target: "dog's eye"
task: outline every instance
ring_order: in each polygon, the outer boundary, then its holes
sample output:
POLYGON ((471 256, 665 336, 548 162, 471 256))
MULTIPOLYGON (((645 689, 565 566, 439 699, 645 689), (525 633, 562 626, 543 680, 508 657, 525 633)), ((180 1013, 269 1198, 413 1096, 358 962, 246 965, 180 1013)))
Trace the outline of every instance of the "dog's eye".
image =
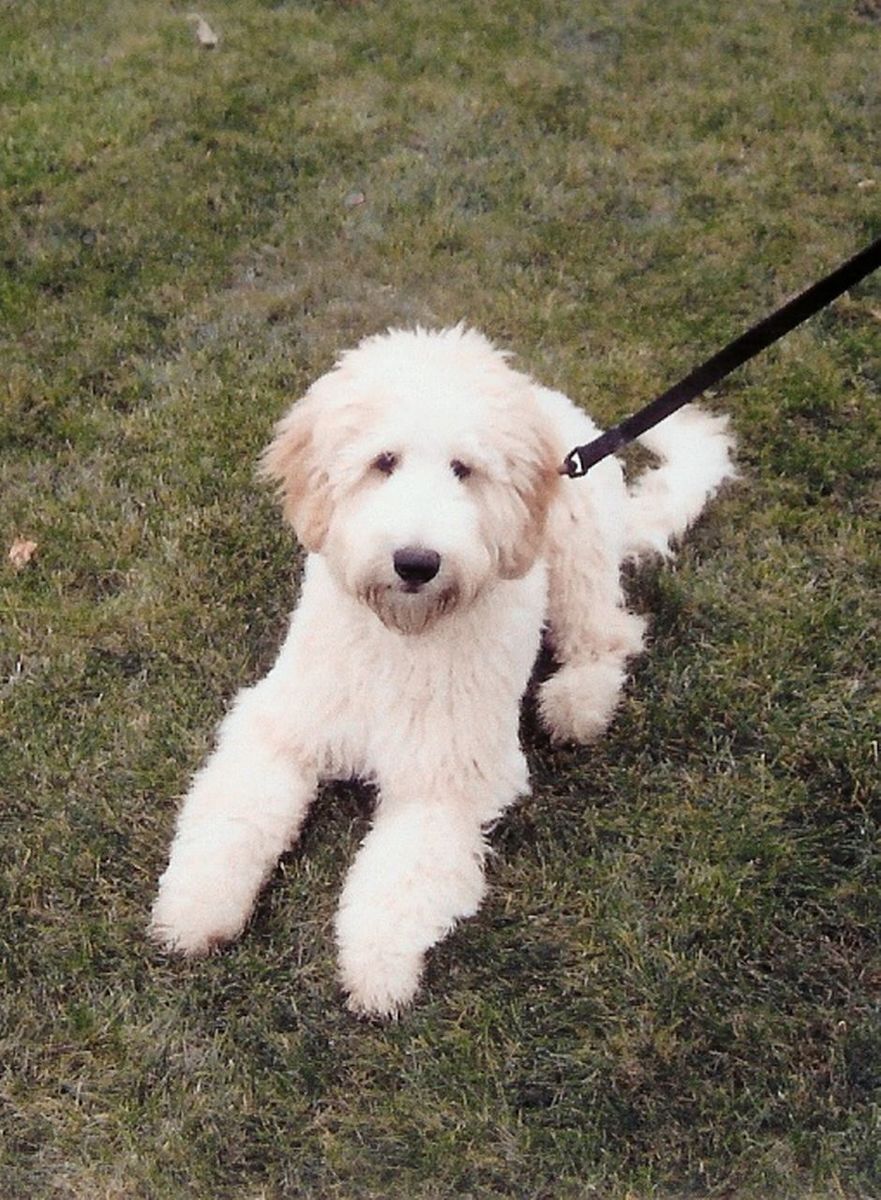
POLYGON ((472 469, 458 459, 453 459, 450 465, 453 472, 457 479, 464 480, 470 477, 472 473, 472 469))
POLYGON ((386 475, 391 475, 395 469, 398 463, 397 455, 387 452, 379 455, 373 462, 372 468, 386 475))

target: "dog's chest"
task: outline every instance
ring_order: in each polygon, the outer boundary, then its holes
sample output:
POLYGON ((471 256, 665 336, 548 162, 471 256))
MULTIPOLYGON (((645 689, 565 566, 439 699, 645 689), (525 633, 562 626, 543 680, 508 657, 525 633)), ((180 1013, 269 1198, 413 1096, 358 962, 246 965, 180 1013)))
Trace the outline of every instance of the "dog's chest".
POLYGON ((336 776, 386 777, 409 766, 414 771, 448 770, 499 756, 500 745, 516 744, 520 702, 538 651, 545 606, 545 572, 541 566, 524 579, 510 582, 469 610, 443 618, 424 634, 407 635, 386 629, 373 613, 344 594, 331 595, 322 572, 308 578, 278 665, 290 685, 286 701, 299 709, 298 727, 304 728, 303 752, 316 751, 321 773, 336 776))

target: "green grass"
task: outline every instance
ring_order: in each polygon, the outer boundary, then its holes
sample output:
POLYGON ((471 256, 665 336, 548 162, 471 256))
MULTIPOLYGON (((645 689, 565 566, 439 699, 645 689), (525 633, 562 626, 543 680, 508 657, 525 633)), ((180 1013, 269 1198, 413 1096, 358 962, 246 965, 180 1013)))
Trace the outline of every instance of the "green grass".
POLYGON ((226 699, 270 664, 296 593, 297 553, 252 467, 277 415, 344 346, 387 324, 471 322, 518 352, 520 363, 609 421, 626 414, 770 308, 881 232, 881 12, 868 0, 711 3, 707 0, 467 0, 459 4, 218 1, 205 13, 222 38, 210 53, 197 46, 185 5, 24 0, 0 12, 2 403, 0 410, 0 881, 0 1195, 6 1200, 429 1198, 872 1197, 881 1194, 881 904, 879 900, 879 486, 881 279, 876 277, 720 387, 709 403, 735 415, 744 481, 715 504, 672 566, 630 579, 635 604, 653 614, 653 638, 610 734, 592 750, 555 750, 524 721, 535 792, 499 826, 490 902, 434 954, 419 1005, 396 1026, 358 1024, 344 1013, 334 980, 330 925, 342 874, 369 819, 357 792, 332 790, 264 896, 246 937, 227 952, 194 965, 165 962, 147 944, 143 926, 181 790, 205 751, 226 699), (35 559, 15 573, 4 554, 17 535, 39 543, 35 559))

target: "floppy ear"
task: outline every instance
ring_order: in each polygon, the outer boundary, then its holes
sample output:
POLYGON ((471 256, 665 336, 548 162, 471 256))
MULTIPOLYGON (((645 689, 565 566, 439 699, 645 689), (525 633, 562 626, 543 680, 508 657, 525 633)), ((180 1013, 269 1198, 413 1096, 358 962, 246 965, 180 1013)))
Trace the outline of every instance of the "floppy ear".
POLYGON ((292 525, 300 542, 308 552, 320 551, 329 524, 331 511, 330 480, 317 448, 316 428, 320 407, 319 396, 310 392, 291 409, 276 425, 274 438, 262 455, 259 466, 260 475, 276 484, 285 517, 292 525))
POLYGON ((535 562, 541 547, 549 508, 558 488, 560 479, 558 470, 561 459, 559 448, 537 413, 534 418, 524 420, 518 434, 517 443, 508 454, 510 477, 512 519, 505 520, 505 532, 499 543, 499 569, 502 579, 517 579, 526 574, 535 562))

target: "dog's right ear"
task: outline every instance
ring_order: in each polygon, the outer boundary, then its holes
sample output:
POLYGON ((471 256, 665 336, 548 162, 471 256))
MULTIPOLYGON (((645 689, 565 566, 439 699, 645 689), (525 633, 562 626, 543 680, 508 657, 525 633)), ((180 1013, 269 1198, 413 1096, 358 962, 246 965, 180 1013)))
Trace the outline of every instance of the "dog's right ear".
POLYGON ((276 426, 274 438, 262 455, 259 466, 260 476, 276 484, 285 517, 291 523, 301 544, 308 552, 318 552, 321 548, 329 525, 331 505, 329 476, 317 449, 316 428, 321 402, 314 389, 292 407, 276 426))

